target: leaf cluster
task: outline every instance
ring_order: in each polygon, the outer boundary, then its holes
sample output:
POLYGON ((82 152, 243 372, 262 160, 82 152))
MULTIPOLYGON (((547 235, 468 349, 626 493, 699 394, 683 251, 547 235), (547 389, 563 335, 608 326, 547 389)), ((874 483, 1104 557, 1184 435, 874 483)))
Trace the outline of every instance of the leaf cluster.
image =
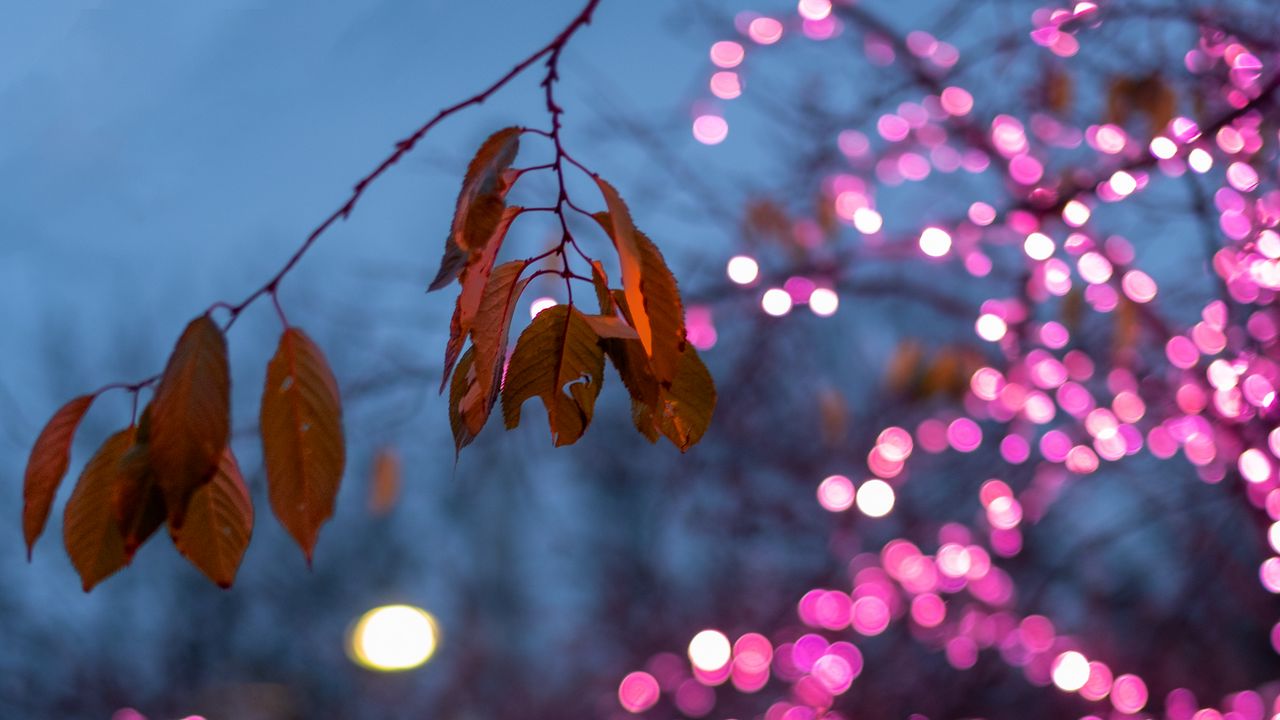
MULTIPOLYGON (((207 314, 192 320, 178 340, 139 420, 107 438, 83 469, 65 509, 63 529, 65 547, 86 591, 129 564, 140 547, 165 525, 177 551, 222 588, 231 586, 253 532, 254 507, 230 443, 230 378, 225 334, 207 314)), ((260 411, 261 434, 270 503, 276 516, 310 558, 321 526, 331 515, 346 460, 338 388, 321 350, 299 328, 287 327, 281 335, 276 353, 268 364, 260 411)), ((56 492, 67 471, 74 433, 97 395, 85 395, 71 400, 54 414, 35 442, 25 473, 23 525, 29 555, 46 524, 56 492)))
MULTIPOLYGON (((521 172, 510 168, 519 151, 520 128, 505 128, 491 135, 476 152, 464 178, 439 272, 428 290, 443 288, 456 279, 460 287, 445 353, 442 389, 449 388, 449 417, 458 451, 475 440, 500 400, 505 427, 518 427, 524 403, 537 396, 546 410, 555 446, 576 443, 590 423, 603 382, 605 359, 612 363, 631 397, 633 419, 638 431, 652 442, 663 436, 684 452, 698 442, 709 425, 717 398, 712 377, 685 336, 684 311, 676 281, 655 244, 636 228, 626 204, 612 184, 593 175, 606 209, 592 216, 609 239, 621 271, 621 288, 611 287, 602 264, 586 255, 599 308, 590 314, 571 301, 540 312, 519 335, 509 357, 507 351, 515 310, 533 275, 528 273, 539 258, 526 258, 495 264, 512 223, 525 210, 506 204, 506 195, 521 172)), ((556 251, 565 263, 559 274, 566 280, 585 279, 569 271, 566 246, 578 247, 565 226, 565 238, 556 251)), ((555 211, 563 213, 563 193, 555 211)))

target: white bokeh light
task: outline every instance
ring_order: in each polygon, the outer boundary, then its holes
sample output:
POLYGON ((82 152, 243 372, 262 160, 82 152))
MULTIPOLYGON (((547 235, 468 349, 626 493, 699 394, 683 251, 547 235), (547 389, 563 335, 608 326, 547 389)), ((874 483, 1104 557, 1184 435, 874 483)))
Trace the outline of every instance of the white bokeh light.
POLYGON ((877 518, 887 516, 892 510, 895 503, 895 494, 893 488, 885 481, 878 479, 869 479, 856 492, 856 504, 860 512, 869 517, 877 518))
POLYGON ((771 288, 764 293, 761 300, 761 305, 764 311, 768 314, 775 317, 780 317, 789 313, 792 307, 793 303, 791 296, 785 290, 778 288, 771 288))
POLYGON ((946 231, 935 227, 927 227, 921 234, 918 244, 925 255, 936 258, 944 256, 950 251, 952 244, 952 238, 946 231))
POLYGON ((728 638, 722 633, 716 630, 708 629, 696 634, 691 640, 688 647, 688 653, 691 664, 696 668, 705 672, 714 672, 720 670, 729 662, 731 654, 731 648, 728 638))
POLYGON ((372 609, 360 618, 350 634, 349 653, 357 663, 369 669, 381 671, 401 671, 415 668, 425 663, 435 652, 438 641, 437 624, 430 614, 419 608, 406 605, 391 605, 372 609))
POLYGON ((1052 680, 1055 686, 1066 692, 1075 692, 1083 688, 1088 681, 1090 674, 1090 668, 1087 658, 1079 652, 1073 651, 1062 652, 1054 661, 1052 668, 1052 680))
POLYGON ((731 281, 740 285, 747 285, 752 283, 759 277, 759 266, 756 260, 748 256, 739 255, 731 258, 727 263, 726 272, 731 281))
POLYGON ((828 317, 832 315, 837 311, 839 304, 839 297, 833 290, 825 288, 817 288, 811 294, 809 298, 809 306, 811 311, 816 315, 823 317, 828 317))

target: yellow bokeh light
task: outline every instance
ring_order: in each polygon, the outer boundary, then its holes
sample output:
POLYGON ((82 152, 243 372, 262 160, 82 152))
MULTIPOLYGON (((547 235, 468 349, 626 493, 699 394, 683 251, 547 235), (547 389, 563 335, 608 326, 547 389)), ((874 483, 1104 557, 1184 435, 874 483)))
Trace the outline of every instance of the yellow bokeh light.
POLYGON ((355 662, 368 669, 380 671, 402 671, 419 667, 430 659, 436 650, 439 634, 435 619, 422 609, 406 605, 390 605, 372 609, 363 615, 355 625, 349 636, 348 651, 355 662))

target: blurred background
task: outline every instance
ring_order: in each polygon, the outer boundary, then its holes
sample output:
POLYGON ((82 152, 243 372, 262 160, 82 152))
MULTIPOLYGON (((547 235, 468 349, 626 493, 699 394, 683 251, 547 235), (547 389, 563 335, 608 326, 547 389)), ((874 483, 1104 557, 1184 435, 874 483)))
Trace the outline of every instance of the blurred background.
MULTIPOLYGON (((557 33, 580 9, 578 2, 360 2, 337 7, 231 0, 203 6, 74 2, 6 7, 0 35, 0 319, 7 337, 0 359, 1 524, 13 526, 0 556, 0 716, 31 718, 364 718, 763 717, 767 720, 1142 717, 1261 720, 1280 712, 1280 550, 1275 289, 1280 287, 1277 92, 1280 18, 1269 0, 1039 3, 1020 0, 605 2, 563 56, 559 92, 569 152, 618 187, 681 281, 689 330, 721 392, 712 430, 687 456, 637 436, 612 370, 591 429, 577 445, 553 451, 540 410, 513 433, 492 427, 456 461, 439 379, 452 295, 426 295, 467 159, 495 128, 547 124, 536 69, 490 101, 448 120, 366 194, 351 219, 330 231, 282 285, 281 302, 327 353, 343 390, 349 459, 335 518, 323 529, 311 570, 267 506, 256 424, 261 379, 279 321, 258 305, 230 333, 235 446, 257 507, 256 531, 233 590, 218 590, 157 537, 127 569, 85 595, 59 543, 67 481, 30 565, 18 533, 22 466, 43 423, 63 401, 109 382, 154 374, 185 323, 217 299, 238 300, 259 286, 400 138, 438 110, 480 90, 557 33), (430 658, 417 669, 381 673, 350 648, 358 620, 370 609, 397 603, 431 613, 430 658)), ((78 432, 71 473, 130 415, 128 396, 100 398, 78 432)), ((551 223, 528 221, 509 253, 533 255, 559 240, 551 223)), ((553 192, 552 177, 530 177, 512 195, 524 205, 553 192)), ((549 149, 529 137, 516 165, 545 163, 549 149)), ((579 205, 603 207, 587 178, 570 186, 579 205)), ((551 280, 528 295, 563 301, 551 280)))

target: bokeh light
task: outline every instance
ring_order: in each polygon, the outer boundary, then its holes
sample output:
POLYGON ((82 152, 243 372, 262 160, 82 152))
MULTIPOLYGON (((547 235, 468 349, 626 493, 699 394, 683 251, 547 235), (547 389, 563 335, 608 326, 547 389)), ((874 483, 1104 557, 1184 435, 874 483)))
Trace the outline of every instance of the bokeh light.
POLYGON ((731 258, 727 263, 726 272, 731 281, 740 285, 749 285, 755 282, 759 275, 759 266, 756 260, 748 256, 739 255, 731 258))
POLYGON ((706 145, 717 145, 726 139, 729 130, 727 121, 722 116, 710 114, 703 114, 694 119, 692 129, 695 139, 706 145))
POLYGON ((660 688, 658 682, 651 674, 641 671, 631 673, 624 677, 619 686, 618 693, 618 699, 623 708, 629 712, 638 714, 644 712, 654 706, 660 698, 660 688))
POLYGON ((1080 653, 1075 651, 1068 651, 1060 654, 1054 660, 1052 670, 1052 680, 1055 686, 1066 692, 1075 692, 1083 688, 1089 679, 1090 669, 1088 660, 1080 653))
POLYGON ((405 671, 421 666, 431 658, 437 647, 439 634, 436 621, 430 614, 419 608, 407 605, 389 605, 371 609, 357 621, 349 636, 348 651, 354 661, 366 668, 379 671, 405 671))
POLYGON ((919 245, 923 253, 927 256, 937 258, 945 256, 950 251, 952 244, 952 237, 942 229, 934 227, 928 227, 920 234, 919 245))
POLYGON ((895 502, 895 493, 892 487, 885 481, 878 479, 868 479, 858 489, 856 495, 856 503, 860 512, 869 517, 878 518, 888 515, 893 509, 895 502))
POLYGON ((715 672, 721 670, 729 663, 731 655, 731 648, 728 638, 719 630, 707 629, 697 633, 691 640, 688 646, 688 654, 690 661, 694 668, 707 672, 715 672))

